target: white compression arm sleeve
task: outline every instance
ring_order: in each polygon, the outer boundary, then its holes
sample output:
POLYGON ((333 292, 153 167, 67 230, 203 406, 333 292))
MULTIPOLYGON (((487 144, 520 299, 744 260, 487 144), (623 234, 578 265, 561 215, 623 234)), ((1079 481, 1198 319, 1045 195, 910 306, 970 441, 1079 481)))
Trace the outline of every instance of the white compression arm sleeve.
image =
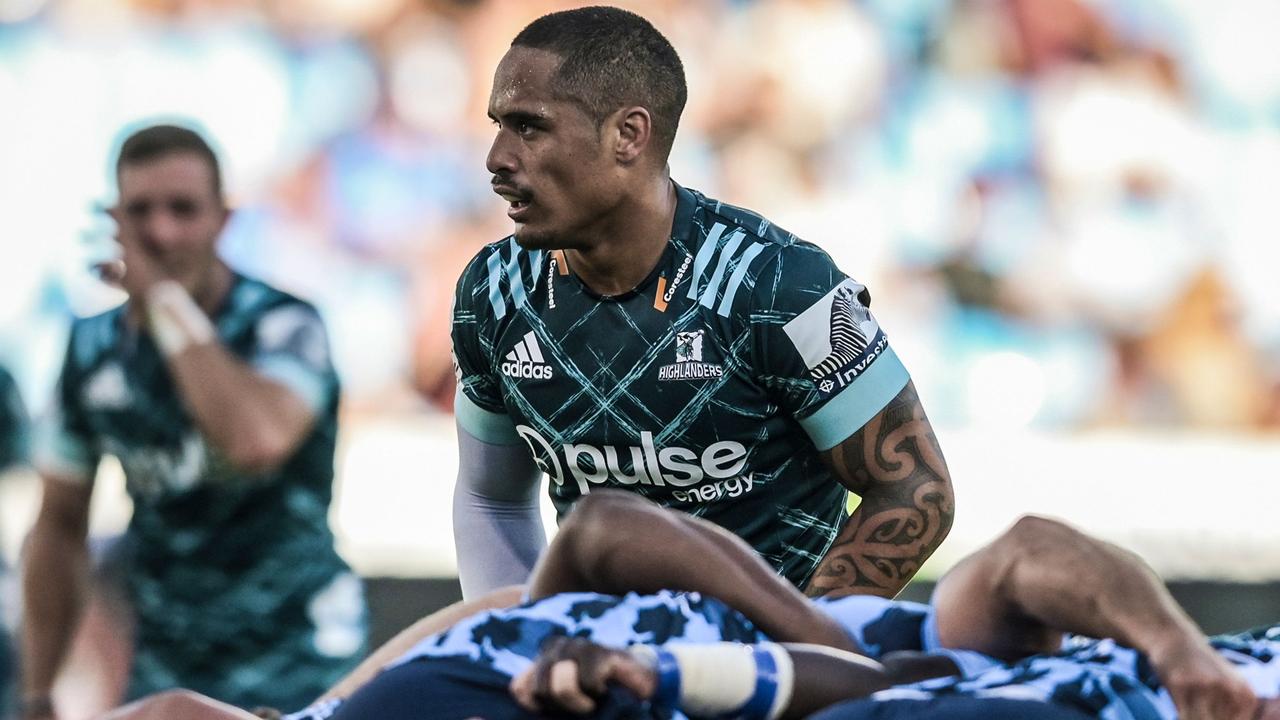
POLYGON ((542 475, 525 445, 497 445, 484 442, 458 426, 459 468, 453 503, 454 535, 459 575, 464 598, 470 599, 500 587, 525 582, 547 541, 539 509, 539 495, 542 475))

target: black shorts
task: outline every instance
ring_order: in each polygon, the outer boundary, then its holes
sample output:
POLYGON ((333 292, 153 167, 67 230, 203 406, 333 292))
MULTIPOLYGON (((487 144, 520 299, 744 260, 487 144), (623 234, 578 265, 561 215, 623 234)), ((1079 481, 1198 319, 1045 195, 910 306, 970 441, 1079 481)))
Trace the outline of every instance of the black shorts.
POLYGON ((857 700, 837 705, 811 716, 808 720, 1092 720, 1092 716, 1075 709, 1041 701, 998 698, 979 698, 963 696, 941 696, 928 699, 857 700))
MULTIPOLYGON (((520 707, 508 693, 511 677, 465 657, 419 659, 383 672, 356 692, 340 706, 330 720, 468 720, 475 717, 487 720, 536 720, 569 716, 533 714, 520 707)), ((590 717, 596 720, 655 720, 660 716, 651 712, 648 705, 621 689, 613 689, 602 704, 600 711, 590 717)))

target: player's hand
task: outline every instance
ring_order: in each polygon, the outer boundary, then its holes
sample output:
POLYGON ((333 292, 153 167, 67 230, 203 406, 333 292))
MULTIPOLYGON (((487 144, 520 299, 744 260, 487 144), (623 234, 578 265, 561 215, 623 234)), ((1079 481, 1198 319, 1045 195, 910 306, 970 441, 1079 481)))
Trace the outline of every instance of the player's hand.
POLYGON ((122 282, 126 269, 125 262, 121 259, 117 258, 103 261, 94 264, 91 269, 101 281, 109 285, 118 289, 122 289, 122 282))
POLYGON ((99 274, 105 281, 118 286, 129 294, 131 298, 142 298, 153 285, 166 277, 158 264, 143 245, 134 221, 120 207, 110 207, 103 210, 115 221, 117 228, 115 238, 121 249, 121 257, 117 260, 99 264, 96 268, 99 274))
POLYGON ((533 666, 513 679, 509 690, 520 705, 530 711, 557 710, 578 714, 592 713, 611 682, 628 689, 641 699, 651 698, 657 683, 655 671, 627 652, 606 648, 580 638, 553 637, 545 643, 533 666))
POLYGON ((1150 659, 1176 706, 1181 720, 1255 720, 1262 703, 1243 678, 1229 662, 1212 649, 1201 636, 1172 637, 1161 647, 1149 654, 1150 659))

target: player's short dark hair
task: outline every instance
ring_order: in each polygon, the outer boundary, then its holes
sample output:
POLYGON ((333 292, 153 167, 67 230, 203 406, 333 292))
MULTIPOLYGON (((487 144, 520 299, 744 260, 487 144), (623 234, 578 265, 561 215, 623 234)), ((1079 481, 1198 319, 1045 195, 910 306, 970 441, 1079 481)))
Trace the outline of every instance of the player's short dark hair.
POLYGON ((550 51, 561 58, 552 88, 578 104, 600 125, 610 113, 628 105, 640 105, 649 110, 653 119, 653 134, 664 157, 668 153, 674 140, 680 116, 687 99, 687 89, 682 62, 670 42, 646 20, 637 14, 614 7, 592 6, 551 13, 532 22, 515 37, 511 46, 550 51))
POLYGON ((132 133, 121 144, 116 164, 117 177, 124 166, 150 162, 170 155, 188 153, 196 155, 207 162, 210 168, 215 196, 221 199, 223 195, 221 171, 217 156, 208 142, 197 131, 177 125, 161 124, 143 128, 132 133))

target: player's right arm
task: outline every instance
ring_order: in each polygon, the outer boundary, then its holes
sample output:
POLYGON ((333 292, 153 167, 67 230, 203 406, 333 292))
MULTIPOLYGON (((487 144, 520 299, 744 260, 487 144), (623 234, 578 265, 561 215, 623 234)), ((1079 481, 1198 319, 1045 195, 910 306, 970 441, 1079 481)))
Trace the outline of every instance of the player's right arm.
MULTIPOLYGON (((503 444, 491 436, 486 440, 473 433, 464 417, 468 410, 462 408, 457 422, 459 466, 453 501, 453 524, 459 576, 464 598, 472 599, 501 587, 525 582, 546 545, 546 539, 539 508, 540 472, 524 444, 503 444)), ((456 407, 468 402, 460 392, 456 407)), ((471 412, 485 412, 476 408, 471 412)))
POLYGON ((458 569, 464 598, 471 599, 501 587, 524 583, 547 542, 538 505, 542 474, 507 413, 492 356, 492 343, 485 340, 494 320, 488 289, 489 280, 483 250, 463 273, 458 282, 452 310, 451 331, 458 386, 454 404, 459 448, 458 474, 453 497, 453 520, 458 569))
POLYGON ((22 576, 24 615, 22 625, 23 678, 22 687, 23 707, 32 710, 23 715, 28 720, 53 716, 49 698, 54 681, 61 666, 85 602, 88 573, 86 538, 91 489, 87 486, 71 482, 64 478, 45 476, 43 480, 43 496, 39 513, 27 540, 22 576))
POLYGON ((22 696, 25 720, 54 716, 49 694, 68 650, 71 638, 85 603, 89 575, 87 543, 88 518, 94 475, 99 460, 91 436, 80 414, 74 391, 69 349, 51 413, 39 427, 34 462, 42 477, 43 493, 40 509, 26 543, 22 573, 23 615, 22 630, 22 696))
POLYGON ((1155 573, 1136 554, 1084 534, 1056 520, 1030 516, 1022 518, 994 542, 962 561, 940 580, 933 598, 941 643, 944 647, 970 649, 1007 660, 1059 650, 1063 631, 1099 638, 1111 638, 1146 655, 1178 707, 1182 718, 1250 719, 1259 703, 1247 684, 1211 646, 1193 620, 1178 605, 1155 573))

